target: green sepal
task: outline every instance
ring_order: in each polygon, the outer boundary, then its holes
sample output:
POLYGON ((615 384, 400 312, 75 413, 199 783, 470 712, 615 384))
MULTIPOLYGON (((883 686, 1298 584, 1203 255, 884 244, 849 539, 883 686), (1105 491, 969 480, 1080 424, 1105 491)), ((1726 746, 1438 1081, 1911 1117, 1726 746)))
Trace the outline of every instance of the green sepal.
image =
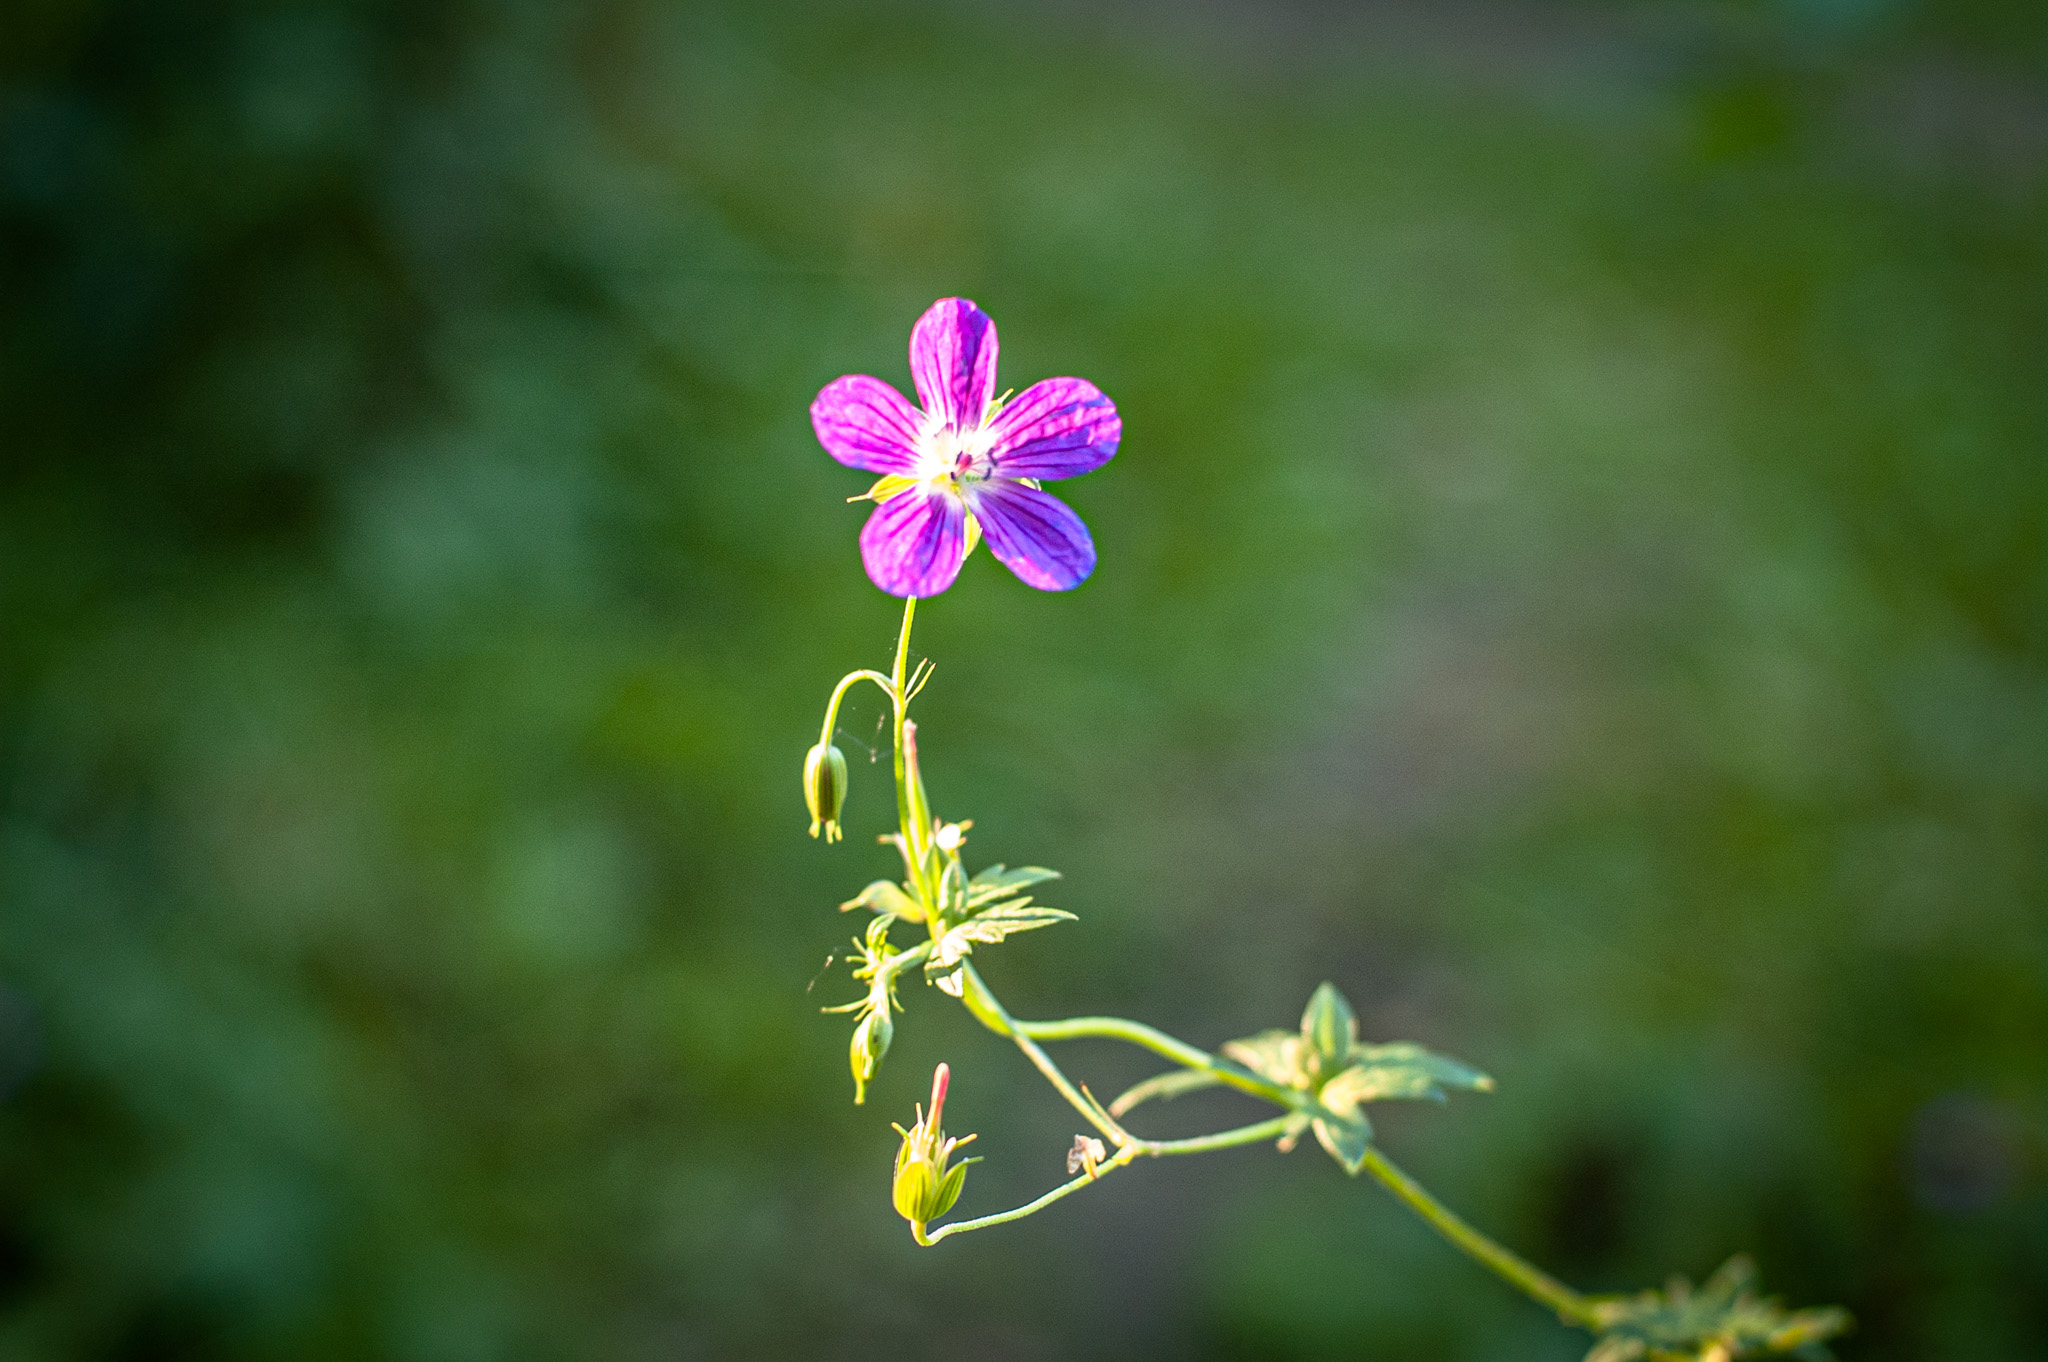
POLYGON ((890 474, 882 477, 865 493, 859 496, 849 498, 848 501, 870 500, 880 504, 888 501, 917 484, 918 479, 898 474, 890 474))
POLYGON ((893 1038, 893 1020, 886 1007, 879 1007, 864 1016, 854 1030, 849 1050, 850 1067, 856 1086, 855 1105, 864 1104, 865 1090, 879 1068, 893 1038))
POLYGON ((939 1183, 930 1214, 924 1218, 928 1221, 935 1219, 949 1211, 957 1200, 963 1188, 968 1165, 979 1160, 969 1159, 954 1165, 939 1183))
POLYGON ((892 1194, 894 1207, 904 1219, 917 1223, 924 1223, 930 1218, 922 1213, 930 1198, 934 1179, 929 1167, 920 1160, 904 1166, 900 1165, 893 1182, 892 1194))

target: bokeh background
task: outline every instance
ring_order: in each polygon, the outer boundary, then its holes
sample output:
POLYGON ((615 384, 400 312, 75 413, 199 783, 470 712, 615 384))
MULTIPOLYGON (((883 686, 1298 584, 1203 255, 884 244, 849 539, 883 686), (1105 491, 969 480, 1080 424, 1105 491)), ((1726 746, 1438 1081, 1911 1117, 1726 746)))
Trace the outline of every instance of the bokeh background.
MULTIPOLYGON (((906 382, 908 326, 939 295, 975 297, 1002 327, 1004 385, 1080 373, 1118 400, 1127 434, 1114 464, 1061 490, 1093 525, 1102 567, 1071 596, 1030 591, 982 554, 920 617, 925 753, 940 812, 975 819, 970 859, 1054 865, 1078 923, 989 950, 983 969, 1021 1015, 1120 1010, 1208 1043, 1291 1021, 1324 977, 1353 996, 1370 1037, 1419 1039, 1490 1069, 1499 1092, 1382 1117, 1383 1145, 1454 1205, 1583 1289, 1630 1290, 1753 1251, 1771 1290, 1856 1310, 1845 1359, 2038 1359, 2048 1347, 2048 995, 2042 23, 2032 3, 1472 4, 283 4, 12 0, 0 25, 0 1347, 9 1359, 1571 1358, 1585 1346, 1312 1149, 1143 1166, 1030 1222, 919 1251, 886 1202, 894 1134, 941 1057, 956 1067, 952 1128, 982 1136, 963 1211, 999 1210, 1057 1181, 1075 1122, 1016 1055, 934 992, 916 991, 870 1105, 854 1108, 846 1069, 841 899, 890 867, 877 699, 858 691, 841 728, 856 769, 845 845, 807 841, 797 770, 834 679, 887 658, 898 611, 859 571, 854 475, 815 446, 806 404, 843 371, 906 382)), ((1074 1070, 1103 1092, 1154 1068, 1114 1046, 1071 1048, 1074 1070)), ((1247 1115, 1223 1096, 1162 1108, 1150 1129, 1183 1134, 1247 1115)))

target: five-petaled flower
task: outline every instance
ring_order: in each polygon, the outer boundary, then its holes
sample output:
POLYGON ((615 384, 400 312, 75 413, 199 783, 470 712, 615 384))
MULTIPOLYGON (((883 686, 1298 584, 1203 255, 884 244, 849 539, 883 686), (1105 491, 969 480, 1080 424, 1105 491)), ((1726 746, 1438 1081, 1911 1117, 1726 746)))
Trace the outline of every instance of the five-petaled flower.
POLYGON ((864 565, 874 583, 895 596, 930 597, 950 587, 978 534, 994 555, 1029 585, 1046 590, 1071 590, 1092 572, 1097 556, 1087 528, 1068 506, 1040 489, 1039 482, 1077 476, 1101 467, 1115 454, 1122 428, 1114 404, 1092 384, 1077 378, 1044 379, 1006 403, 994 398, 998 342, 993 321, 968 299, 948 298, 936 302, 914 326, 909 361, 922 409, 914 407, 889 384, 864 374, 843 377, 824 388, 810 409, 815 430, 826 450, 842 464, 884 475, 868 495, 879 503, 859 536, 864 565))

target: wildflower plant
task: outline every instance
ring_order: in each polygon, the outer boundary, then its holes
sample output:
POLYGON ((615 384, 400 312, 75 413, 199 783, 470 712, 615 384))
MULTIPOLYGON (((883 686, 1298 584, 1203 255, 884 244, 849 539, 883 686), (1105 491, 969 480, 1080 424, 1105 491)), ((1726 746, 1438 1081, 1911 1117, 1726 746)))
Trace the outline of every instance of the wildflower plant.
POLYGON ((901 1136, 891 1198, 920 1245, 1030 1217, 1141 1158, 1195 1155, 1268 1141, 1289 1152, 1308 1135, 1349 1175, 1368 1175, 1456 1247, 1571 1325, 1595 1336, 1587 1362, 1721 1362, 1780 1354, 1819 1359, 1850 1319, 1836 1307, 1791 1311, 1756 1295, 1748 1259, 1734 1258, 1698 1289, 1676 1277, 1661 1291, 1600 1298, 1575 1291, 1468 1224, 1380 1151, 1367 1110, 1374 1103, 1492 1092, 1494 1081, 1475 1067, 1408 1041, 1366 1042, 1350 1002, 1328 981, 1314 989, 1296 1026, 1223 1042, 1213 1053, 1135 1020, 1100 1015, 1034 1022, 1013 1015, 976 968, 985 950, 1022 933, 1076 920, 1074 914, 1036 902, 1035 890, 1059 875, 1041 867, 969 869, 963 853, 971 820, 945 821, 933 812, 922 777, 911 705, 933 674, 929 661, 910 666, 910 637, 918 601, 948 589, 978 542, 1032 587, 1070 590, 1092 573, 1097 555, 1084 523, 1039 484, 1096 470, 1115 455, 1122 428, 1114 405, 1091 383, 1070 377, 1041 381, 1010 402, 994 395, 998 347, 994 323, 970 300, 939 300, 913 327, 909 358, 919 406, 876 377, 846 376, 825 387, 810 410, 819 440, 837 461, 881 476, 859 499, 877 503, 859 537, 863 563, 874 584, 905 602, 892 670, 853 670, 831 692, 819 737, 802 765, 811 836, 838 841, 848 768, 833 740, 843 697, 863 681, 877 686, 890 701, 898 830, 881 838, 901 857, 902 879, 877 879, 839 907, 871 914, 850 955, 865 996, 826 1011, 855 1017, 848 1053, 856 1103, 862 1102, 892 1042, 902 983, 920 980, 959 1000, 984 1027, 1011 1041, 1088 1126, 1066 1154, 1069 1179, 1020 1207, 934 1225, 961 1198, 971 1160, 951 1156, 975 1136, 948 1138, 940 1122, 952 1072, 937 1065, 929 1106, 901 1136), (1142 1104, 1213 1086, 1231 1087, 1276 1109, 1268 1119, 1192 1138, 1149 1139, 1123 1123, 1142 1104), (1174 1066, 1104 1103, 1065 1073, 1045 1047, 1080 1038, 1111 1038, 1151 1052, 1174 1066), (901 947, 892 939, 898 927, 925 939, 901 947))

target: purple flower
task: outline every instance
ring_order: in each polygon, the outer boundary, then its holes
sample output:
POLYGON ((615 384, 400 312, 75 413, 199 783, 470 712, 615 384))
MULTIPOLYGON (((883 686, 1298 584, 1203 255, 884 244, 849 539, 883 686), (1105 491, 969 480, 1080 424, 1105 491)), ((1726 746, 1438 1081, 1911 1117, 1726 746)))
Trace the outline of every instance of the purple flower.
POLYGON ((1089 532, 1077 515, 1038 484, 1091 472, 1114 456, 1122 428, 1115 407, 1094 385, 1077 378, 1056 378, 1038 382, 1007 403, 994 398, 998 341, 993 321, 968 299, 948 298, 936 302, 913 327, 909 361, 922 409, 913 406, 892 387, 873 377, 852 374, 827 385, 810 408, 815 431, 827 451, 842 464, 884 475, 867 496, 879 503, 859 535, 863 562, 872 581, 894 596, 927 598, 950 587, 977 539, 1027 584, 1045 590, 1070 590, 1091 574, 1097 557, 1089 532))

